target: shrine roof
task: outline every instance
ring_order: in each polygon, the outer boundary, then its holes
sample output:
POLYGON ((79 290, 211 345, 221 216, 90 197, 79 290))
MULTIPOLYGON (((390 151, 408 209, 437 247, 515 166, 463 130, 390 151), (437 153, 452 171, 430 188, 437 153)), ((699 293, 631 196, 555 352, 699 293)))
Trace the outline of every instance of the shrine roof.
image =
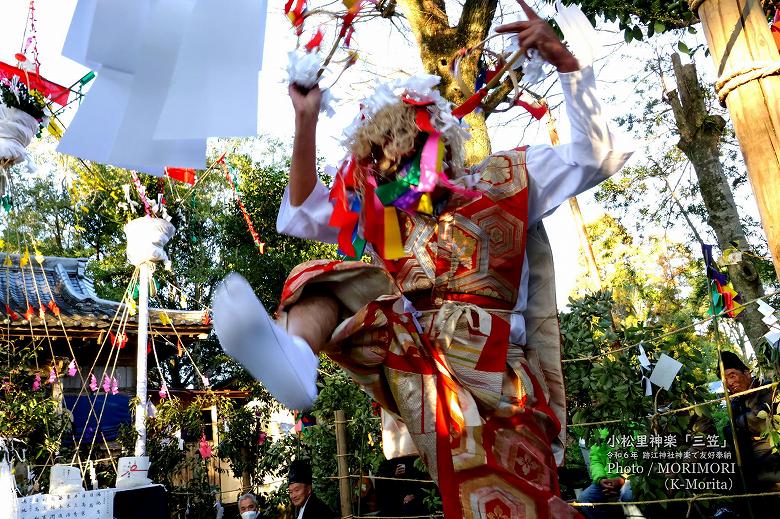
MULTIPOLYGON (((45 256, 42 263, 31 257, 25 266, 20 266, 20 255, 0 253, 0 323, 4 324, 12 335, 28 335, 42 332, 52 336, 77 331, 92 335, 109 328, 121 319, 128 307, 123 303, 100 298, 95 291, 93 280, 87 274, 87 258, 69 258, 45 256), (27 312, 29 307, 33 308, 34 316, 27 312), (55 315, 54 308, 59 309, 59 316, 55 315), (10 256, 10 265, 5 259, 10 256), (27 320, 25 313, 32 318, 27 320)), ((205 310, 185 310, 149 308, 150 327, 153 331, 167 335, 190 335, 208 333, 211 328, 210 320, 205 310), (163 313, 169 318, 172 325, 167 323, 163 313)), ((130 323, 137 322, 137 315, 128 315, 125 319, 130 323)))

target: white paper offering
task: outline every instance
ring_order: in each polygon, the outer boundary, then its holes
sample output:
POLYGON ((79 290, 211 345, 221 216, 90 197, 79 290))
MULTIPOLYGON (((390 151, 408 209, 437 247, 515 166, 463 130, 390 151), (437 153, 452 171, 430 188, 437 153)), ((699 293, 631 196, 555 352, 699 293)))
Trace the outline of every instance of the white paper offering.
POLYGON ((134 0, 79 0, 63 50, 65 55, 97 71, 97 78, 58 147, 58 151, 86 159, 161 176, 166 166, 201 169, 205 167, 206 138, 210 137, 255 135, 257 131, 258 74, 261 62, 267 0, 233 0, 227 3, 208 0, 134 0))
POLYGON ((253 136, 257 134, 258 75, 261 68, 267 0, 232 0, 228 2, 215 2, 211 0, 198 0, 186 31, 162 112, 154 135, 156 139, 203 139, 213 136, 253 136))
POLYGON ((771 346, 776 347, 780 341, 780 331, 775 330, 771 330, 763 336, 771 346))
POLYGON ((774 308, 761 299, 757 300, 758 309, 764 316, 769 315, 774 313, 774 308))
POLYGON ((89 41, 89 36, 93 21, 97 0, 80 0, 76 6, 63 47, 62 55, 79 63, 84 64, 92 69, 96 68, 96 64, 92 63, 88 63, 86 58, 89 41))
POLYGON ((669 390, 677 374, 682 367, 681 363, 665 354, 662 354, 657 362, 655 367, 650 377, 650 381, 654 384, 667 390, 669 390))

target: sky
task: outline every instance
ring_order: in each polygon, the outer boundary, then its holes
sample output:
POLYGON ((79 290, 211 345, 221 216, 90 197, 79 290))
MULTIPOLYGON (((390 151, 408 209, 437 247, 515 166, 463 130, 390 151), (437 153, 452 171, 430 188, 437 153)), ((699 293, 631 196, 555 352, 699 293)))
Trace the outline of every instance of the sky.
MULTIPOLYGON (((412 39, 411 35, 402 35, 381 18, 358 28, 354 46, 361 51, 361 62, 340 81, 335 95, 343 99, 334 118, 322 120, 318 128, 318 152, 330 163, 336 162, 344 155, 337 138, 356 114, 358 101, 368 93, 376 82, 376 77, 396 77, 400 72, 415 73, 421 71, 419 55, 407 39, 412 39)), ((259 93, 258 129, 260 133, 291 143, 293 114, 285 82, 287 53, 295 44, 288 22, 281 11, 281 2, 270 2, 259 93)), ((46 78, 63 85, 71 85, 88 71, 84 67, 62 56, 60 52, 76 2, 72 0, 36 0, 38 46, 42 73, 46 78)), ((555 256, 558 299, 559 308, 564 306, 578 276, 586 275, 579 265, 578 239, 569 204, 564 205, 545 220, 555 256)), ((0 5, 0 61, 13 62, 23 40, 28 0, 1 0, 0 5)), ((529 126, 511 123, 520 115, 514 111, 491 122, 491 136, 494 149, 506 149, 521 145, 547 142, 547 130, 541 123, 529 126)), ((600 76, 600 85, 605 88, 601 94, 626 100, 631 94, 619 83, 627 72, 623 66, 617 70, 606 65, 600 76)), ((589 193, 578 198, 587 222, 602 214, 589 193)), ((619 102, 604 104, 609 116, 619 115, 626 108, 619 102)), ((561 135, 565 141, 568 124, 564 113, 556 113, 561 135)), ((615 34, 600 33, 604 42, 615 41, 615 34)), ((507 14, 504 21, 516 19, 515 15, 507 14)), ((555 87, 552 92, 552 101, 560 90, 555 87)), ((72 116, 72 111, 64 117, 66 123, 72 116)))

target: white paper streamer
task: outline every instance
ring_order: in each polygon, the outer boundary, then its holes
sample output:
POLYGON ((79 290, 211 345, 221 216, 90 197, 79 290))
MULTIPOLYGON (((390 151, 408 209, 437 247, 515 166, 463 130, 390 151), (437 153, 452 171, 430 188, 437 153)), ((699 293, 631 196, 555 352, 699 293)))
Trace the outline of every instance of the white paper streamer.
POLYGON ((560 0, 556 0, 556 8, 557 12, 554 18, 558 24, 571 51, 577 59, 582 68, 592 64, 599 57, 602 47, 598 44, 599 38, 598 34, 580 8, 575 3, 565 7, 560 0))

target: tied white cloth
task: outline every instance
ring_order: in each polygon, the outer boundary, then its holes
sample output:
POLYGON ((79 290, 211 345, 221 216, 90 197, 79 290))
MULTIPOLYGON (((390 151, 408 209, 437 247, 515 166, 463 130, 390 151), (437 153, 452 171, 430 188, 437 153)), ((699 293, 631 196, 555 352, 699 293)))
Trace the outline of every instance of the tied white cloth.
POLYGON ((0 163, 9 166, 23 162, 28 158, 26 150, 39 128, 39 121, 23 111, 13 107, 9 107, 0 103, 0 163))
POLYGON ((445 301, 438 311, 433 321, 432 329, 437 331, 437 337, 443 344, 445 348, 449 349, 456 332, 456 328, 462 317, 465 317, 467 323, 472 329, 477 328, 481 334, 486 335, 489 333, 492 321, 489 313, 482 308, 472 303, 465 303, 453 301, 445 301))
POLYGON ((127 239, 127 257, 131 264, 138 266, 146 262, 168 262, 168 257, 163 248, 174 234, 175 228, 170 222, 159 218, 143 217, 132 220, 125 225, 124 229, 127 239))

